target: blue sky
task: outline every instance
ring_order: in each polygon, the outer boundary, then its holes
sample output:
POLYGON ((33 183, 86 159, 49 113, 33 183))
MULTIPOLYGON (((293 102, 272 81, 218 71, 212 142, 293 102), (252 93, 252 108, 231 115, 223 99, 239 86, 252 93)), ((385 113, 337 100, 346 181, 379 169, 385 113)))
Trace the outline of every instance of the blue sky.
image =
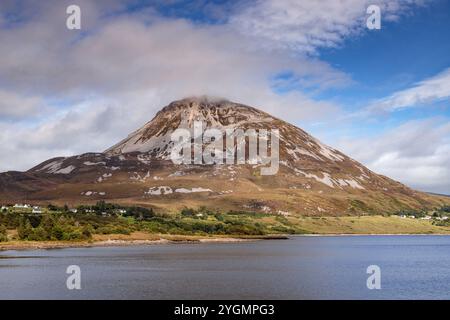
MULTIPOLYGON (((332 66, 343 71, 351 77, 354 83, 347 87, 327 90, 316 95, 316 98, 337 101, 349 111, 357 111, 374 100, 383 98, 401 90, 411 87, 416 83, 433 76, 450 67, 450 1, 437 1, 431 5, 415 11, 398 22, 383 22, 381 30, 368 31, 362 36, 347 39, 337 47, 329 48, 320 48, 317 53, 321 60, 328 62, 332 66)), ((448 100, 433 101, 424 108, 416 108, 393 113, 376 124, 376 128, 365 128, 370 131, 386 129, 386 122, 392 126, 409 119, 417 119, 436 116, 449 117, 448 100)))
POLYGON ((171 101, 192 95, 204 94, 224 97, 260 108, 301 127, 328 144, 348 154, 371 169, 422 190, 450 193, 450 31, 450 2, 443 0, 354 0, 332 1, 242 0, 238 1, 174 0, 166 1, 70 0, 20 1, 5 0, 0 3, 0 143, 5 155, 0 170, 25 170, 48 158, 104 150, 152 118, 160 108, 171 101), (65 8, 71 4, 79 5, 82 12, 82 30, 67 30, 65 8), (381 7, 381 30, 368 30, 366 9, 371 3, 381 7))

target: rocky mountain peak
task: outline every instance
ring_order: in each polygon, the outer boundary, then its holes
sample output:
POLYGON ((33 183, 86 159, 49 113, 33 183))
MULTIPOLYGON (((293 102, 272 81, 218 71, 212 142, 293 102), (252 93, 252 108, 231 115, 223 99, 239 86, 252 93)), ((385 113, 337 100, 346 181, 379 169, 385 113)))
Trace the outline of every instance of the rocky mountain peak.
POLYGON ((337 150, 324 144, 301 129, 255 108, 223 99, 201 96, 174 101, 159 111, 152 120, 103 153, 90 153, 70 157, 50 159, 25 172, 12 172, 0 174, 0 197, 9 200, 25 199, 71 201, 77 204, 102 199, 112 201, 127 201, 158 207, 163 210, 185 206, 206 205, 223 210, 253 210, 271 213, 318 215, 339 215, 344 213, 363 214, 374 212, 389 212, 408 207, 418 208, 435 205, 437 201, 386 177, 379 175, 337 150), (263 165, 254 163, 205 165, 201 164, 175 164, 170 158, 172 145, 171 135, 178 128, 192 128, 194 121, 202 121, 204 129, 211 127, 222 129, 255 129, 278 130, 279 148, 278 170, 274 175, 264 176, 260 174, 263 165))
POLYGON ((195 121, 201 121, 204 125, 204 129, 211 128, 226 129, 241 128, 239 129, 255 128, 270 128, 270 124, 277 119, 268 114, 255 108, 220 98, 213 98, 205 96, 187 98, 175 101, 160 110, 152 120, 120 142, 104 152, 111 154, 117 154, 135 152, 156 152, 161 157, 166 157, 170 148, 170 136, 172 132, 178 128, 192 128, 195 121))
POLYGON ((167 118, 176 118, 187 121, 190 126, 193 121, 202 121, 206 122, 208 126, 221 127, 225 126, 236 125, 245 121, 250 122, 254 122, 263 121, 269 119, 274 119, 268 114, 255 108, 242 104, 233 102, 228 99, 205 96, 187 98, 175 101, 162 109, 155 117, 161 116, 167 118))

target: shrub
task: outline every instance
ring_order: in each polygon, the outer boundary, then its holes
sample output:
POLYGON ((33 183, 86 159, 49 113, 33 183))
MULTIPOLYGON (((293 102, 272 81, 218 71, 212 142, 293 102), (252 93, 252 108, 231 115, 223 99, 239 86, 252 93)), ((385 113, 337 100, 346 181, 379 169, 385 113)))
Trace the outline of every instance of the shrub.
POLYGON ((20 220, 20 216, 14 213, 10 212, 5 212, 7 213, 0 213, 0 225, 2 225, 9 229, 14 229, 18 228, 20 220))
POLYGON ((0 226, 0 242, 4 242, 8 241, 7 232, 7 231, 6 227, 2 226, 0 226))
POLYGON ((27 238, 27 240, 34 241, 43 241, 50 240, 50 237, 46 230, 43 227, 39 226, 39 227, 32 229, 30 233, 27 238))
POLYGON ((131 207, 127 209, 125 215, 126 216, 130 217, 131 216, 137 219, 138 220, 148 220, 154 217, 155 215, 153 211, 153 209, 149 209, 140 207, 131 207))
POLYGON ((183 208, 181 211, 181 215, 187 217, 191 217, 195 215, 195 210, 191 208, 183 208))
POLYGON ((87 239, 91 239, 92 238, 92 234, 93 232, 92 227, 88 226, 87 226, 82 229, 82 234, 83 238, 87 239))
POLYGON ((58 207, 52 204, 49 204, 47 207, 49 211, 58 211, 59 209, 58 207))
POLYGON ((227 224, 226 232, 227 234, 246 235, 264 235, 265 231, 261 228, 259 228, 253 225, 247 224, 243 224, 245 223, 235 221, 233 222, 230 221, 228 225, 227 224))
POLYGON ((59 226, 55 226, 51 231, 51 238, 55 240, 63 240, 64 238, 64 230, 60 227, 59 226))
POLYGON ((18 235, 21 240, 27 240, 30 235, 32 234, 33 230, 33 229, 28 219, 22 218, 20 221, 20 223, 18 229, 18 235))
POLYGON ((131 230, 125 227, 121 226, 120 226, 109 225, 98 228, 96 231, 96 233, 101 234, 122 234, 129 235, 131 232, 131 230))
POLYGON ((21 217, 19 224, 18 231, 19 238, 22 240, 38 241, 61 240, 78 240, 89 239, 92 237, 91 226, 79 227, 80 223, 71 217, 67 217, 56 214, 52 214, 50 215, 44 215, 40 221, 39 225, 34 227, 30 221, 31 216, 21 217))

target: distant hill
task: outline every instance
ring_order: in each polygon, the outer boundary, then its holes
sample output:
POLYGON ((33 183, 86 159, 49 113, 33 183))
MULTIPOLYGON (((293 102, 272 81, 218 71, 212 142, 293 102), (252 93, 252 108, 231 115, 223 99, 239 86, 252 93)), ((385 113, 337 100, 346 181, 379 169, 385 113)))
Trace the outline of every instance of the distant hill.
POLYGON ((437 196, 446 197, 450 197, 450 195, 437 193, 427 192, 428 194, 437 196))

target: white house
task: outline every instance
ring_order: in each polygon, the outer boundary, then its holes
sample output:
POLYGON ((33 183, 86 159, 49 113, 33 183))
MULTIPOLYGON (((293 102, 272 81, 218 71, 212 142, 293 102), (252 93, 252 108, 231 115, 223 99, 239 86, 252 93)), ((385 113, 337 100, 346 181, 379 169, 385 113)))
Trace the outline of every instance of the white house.
POLYGON ((15 203, 14 208, 21 209, 27 209, 31 208, 31 205, 27 204, 16 204, 15 203))
POLYGON ((36 206, 34 206, 32 210, 32 213, 35 214, 42 214, 42 209, 40 207, 36 206))

